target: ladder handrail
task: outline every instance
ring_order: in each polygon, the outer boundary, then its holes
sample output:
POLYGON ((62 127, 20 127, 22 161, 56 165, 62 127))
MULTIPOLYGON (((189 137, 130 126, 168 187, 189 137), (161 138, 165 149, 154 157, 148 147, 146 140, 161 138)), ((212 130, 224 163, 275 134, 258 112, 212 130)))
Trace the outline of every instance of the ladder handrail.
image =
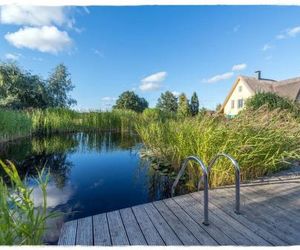
POLYGON ((203 177, 202 179, 204 182, 204 219, 203 224, 205 225, 209 225, 208 216, 208 169, 202 161, 202 160, 195 156, 190 156, 186 158, 185 159, 179 172, 172 186, 171 192, 171 196, 173 197, 175 192, 175 189, 186 168, 187 164, 190 160, 196 161, 200 166, 203 173, 203 177))
MULTIPOLYGON (((235 212, 236 214, 240 214, 240 169, 239 165, 235 159, 231 156, 228 154, 223 153, 219 153, 209 162, 208 167, 208 173, 210 173, 213 166, 220 157, 224 157, 230 160, 232 163, 235 169, 235 212)), ((199 189, 199 185, 198 183, 198 187, 199 189)))

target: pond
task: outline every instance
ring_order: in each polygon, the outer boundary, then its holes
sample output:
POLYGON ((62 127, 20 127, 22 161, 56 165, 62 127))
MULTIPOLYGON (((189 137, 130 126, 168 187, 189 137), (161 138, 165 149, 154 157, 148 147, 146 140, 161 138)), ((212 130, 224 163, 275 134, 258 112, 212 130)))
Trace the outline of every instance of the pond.
POLYGON ((47 233, 45 241, 50 244, 56 244, 63 221, 79 218, 110 211, 169 197, 170 183, 168 177, 157 173, 146 160, 141 158, 139 152, 143 145, 135 134, 107 133, 82 133, 64 134, 42 137, 26 138, 0 146, 0 159, 10 159, 17 165, 19 173, 23 179, 27 179, 28 183, 34 187, 34 199, 37 206, 41 204, 42 200, 41 194, 33 181, 37 175, 37 171, 45 166, 50 168, 50 181, 48 185, 48 209, 63 211, 65 215, 52 221, 50 225, 53 229, 47 233))

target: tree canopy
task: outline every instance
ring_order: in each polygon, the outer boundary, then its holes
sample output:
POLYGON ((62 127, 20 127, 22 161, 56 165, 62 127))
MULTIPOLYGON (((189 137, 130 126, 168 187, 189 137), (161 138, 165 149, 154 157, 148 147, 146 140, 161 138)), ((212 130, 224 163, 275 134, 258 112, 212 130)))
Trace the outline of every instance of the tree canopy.
POLYGON ((190 112, 190 109, 189 102, 185 94, 183 93, 179 95, 178 102, 178 107, 177 114, 181 117, 185 117, 189 116, 190 112))
POLYGON ((77 102, 69 96, 68 97, 68 93, 74 89, 70 76, 70 74, 67 69, 67 67, 63 64, 58 64, 50 75, 47 81, 48 84, 49 104, 52 107, 60 107, 62 108, 71 106, 77 102))
POLYGON ((72 84, 71 79, 66 67, 62 64, 58 65, 47 80, 42 79, 40 76, 32 74, 31 72, 24 70, 19 67, 14 63, 0 63, 0 107, 10 108, 15 109, 36 108, 59 107, 68 107, 77 102, 68 96, 68 94, 74 87, 72 84))
POLYGON ((197 115, 199 111, 199 100, 197 95, 196 92, 194 92, 191 98, 191 102, 190 107, 192 117, 193 116, 197 115))
POLYGON ((160 98, 158 100, 156 107, 163 111, 168 112, 172 112, 176 113, 178 108, 177 98, 176 97, 172 92, 168 91, 165 91, 167 92, 161 94, 160 98))
POLYGON ((126 91, 122 93, 118 98, 115 105, 114 104, 113 109, 125 109, 132 110, 136 112, 143 112, 144 109, 148 108, 148 103, 145 99, 140 97, 132 91, 126 91))

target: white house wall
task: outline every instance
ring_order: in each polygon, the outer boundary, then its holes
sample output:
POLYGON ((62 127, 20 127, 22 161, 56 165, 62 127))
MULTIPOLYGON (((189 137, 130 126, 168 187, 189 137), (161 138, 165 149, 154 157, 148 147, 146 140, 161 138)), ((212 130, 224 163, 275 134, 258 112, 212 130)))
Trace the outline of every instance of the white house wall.
POLYGON ((237 115, 240 110, 244 108, 245 105, 245 100, 250 97, 253 96, 254 93, 253 92, 244 81, 243 79, 239 79, 238 83, 233 91, 224 108, 224 114, 230 116, 237 115), (243 99, 244 104, 243 107, 243 108, 238 108, 238 101, 239 99, 243 99), (234 100, 234 108, 231 107, 232 100, 234 100), (241 93, 239 90, 240 85, 242 88, 241 93))

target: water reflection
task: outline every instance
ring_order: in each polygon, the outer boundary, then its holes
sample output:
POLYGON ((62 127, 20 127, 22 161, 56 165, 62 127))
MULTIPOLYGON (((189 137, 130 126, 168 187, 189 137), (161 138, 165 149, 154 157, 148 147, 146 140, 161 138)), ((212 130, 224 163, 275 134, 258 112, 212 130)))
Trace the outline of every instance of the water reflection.
POLYGON ((139 158, 139 150, 142 146, 138 137, 133 134, 105 133, 76 133, 74 134, 55 135, 49 137, 24 139, 16 142, 0 146, 0 159, 11 159, 18 167, 21 178, 27 179, 34 189, 33 194, 35 204, 39 206, 42 201, 41 193, 31 180, 37 177, 37 171, 41 170, 44 166, 50 170, 50 181, 48 187, 48 209, 63 211, 65 215, 50 222, 52 229, 48 233, 46 239, 47 243, 55 243, 59 234, 60 227, 64 220, 74 219, 144 203, 164 198, 169 196, 169 177, 159 175, 154 169, 150 167, 148 162, 139 158))

